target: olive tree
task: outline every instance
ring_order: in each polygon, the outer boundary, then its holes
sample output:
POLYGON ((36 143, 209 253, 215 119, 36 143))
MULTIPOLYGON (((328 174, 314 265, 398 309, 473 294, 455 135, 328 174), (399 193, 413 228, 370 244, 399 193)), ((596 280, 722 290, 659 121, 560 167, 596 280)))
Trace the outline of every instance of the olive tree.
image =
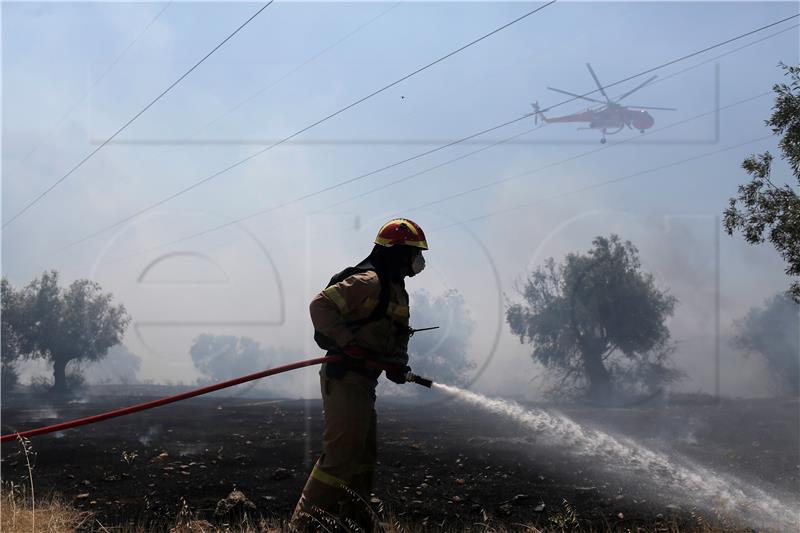
POLYGON ((59 273, 54 270, 44 273, 24 288, 18 296, 18 317, 16 325, 21 355, 25 357, 46 359, 53 364, 54 389, 57 393, 67 391, 66 367, 72 361, 95 361, 104 357, 110 347, 119 344, 130 319, 123 305, 113 305, 113 295, 103 292, 99 284, 91 280, 81 279, 75 281, 66 288, 59 287, 59 273))
POLYGON ((22 311, 20 292, 14 288, 6 278, 2 278, 1 285, 1 308, 0 321, 1 325, 0 338, 2 345, 0 352, 0 387, 6 391, 15 387, 18 383, 18 377, 16 365, 22 355, 21 336, 20 338, 22 311))
POLYGON ((750 354, 754 354, 762 358, 766 364, 772 381, 778 391, 796 396, 800 395, 800 306, 787 295, 780 293, 766 300, 763 307, 751 308, 744 317, 734 322, 735 334, 732 344, 750 354))
MULTIPOLYGON (((738 197, 730 199, 729 206, 724 215, 724 227, 728 234, 739 230, 750 244, 757 244, 769 240, 787 263, 786 273, 793 278, 800 278, 800 66, 781 65, 790 79, 789 83, 776 84, 773 89, 777 95, 771 117, 765 121, 776 135, 782 135, 779 145, 782 157, 788 164, 793 175, 792 183, 775 184, 772 175, 773 156, 769 151, 749 157, 742 163, 742 167, 751 177, 750 183, 738 187, 738 197)), ((800 281, 793 281, 788 290, 796 301, 800 303, 800 281)))
POLYGON ((657 288, 652 275, 642 271, 637 248, 629 241, 622 242, 615 234, 607 238, 598 235, 593 241, 593 248, 584 254, 570 253, 559 266, 551 258, 528 276, 521 290, 523 301, 509 306, 505 315, 511 330, 521 341, 532 345, 532 357, 559 379, 549 393, 558 396, 569 392, 586 395, 594 400, 604 401, 624 389, 650 390, 678 379, 681 373, 670 365, 669 356, 673 350, 665 321, 673 313, 676 302, 674 297, 657 288))

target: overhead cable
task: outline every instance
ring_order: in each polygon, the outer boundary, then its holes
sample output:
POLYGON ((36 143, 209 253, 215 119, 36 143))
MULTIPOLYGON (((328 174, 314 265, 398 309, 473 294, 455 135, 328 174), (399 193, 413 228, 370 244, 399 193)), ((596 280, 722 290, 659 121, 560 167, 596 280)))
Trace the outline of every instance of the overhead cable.
MULTIPOLYGON (((169 0, 144 27, 130 43, 117 55, 100 75, 92 81, 89 87, 80 99, 73 104, 60 118, 50 129, 55 130, 86 100, 93 90, 114 68, 135 44, 140 41, 150 28, 161 16, 173 2, 169 0)), ((43 142, 39 142, 22 158, 21 162, 23 163, 42 146, 43 142)))
MULTIPOLYGON (((558 1, 553 0, 536 8, 489 32, 423 66, 337 110, 270 145, 186 187, 159 200, 120 220, 68 245, 70 246, 83 242, 129 221, 152 209, 172 200, 256 158, 270 150, 339 115, 373 97, 426 70, 437 64, 540 11, 558 1)), ((506 125, 502 124, 466 138, 471 138, 486 132, 492 131, 506 125)), ((440 147, 427 153, 432 153, 445 147, 440 147)), ((390 165, 385 168, 390 168, 397 165, 390 165)), ((518 119, 508 123, 516 122, 518 119)))
POLYGON ((98 152, 142 115, 164 96, 169 92, 192 72, 219 49, 262 12, 274 2, 274 0, 268 0, 270 1, 258 10, 183 74, 110 136, 68 171, 38 195, 10 218, 2 224, 3 229, 32 207, 94 156, 98 152))
MULTIPOLYGON (((134 255, 205 235, 255 217, 266 214, 329 191, 363 179, 389 169, 431 154, 471 139, 499 129, 530 117, 530 113, 521 116, 461 138, 443 145, 403 159, 368 172, 336 183, 275 205, 265 208, 205 230, 194 233, 187 236, 136 252, 134 255)), ((605 86, 605 89, 666 67, 764 30, 791 19, 796 18, 800 15, 793 15, 699 50, 665 62, 605 86)), ((179 192, 171 196, 116 222, 77 240, 69 243, 55 251, 57 253, 87 241, 127 222, 147 211, 183 193, 179 192)), ((547 108, 548 110, 578 99, 572 98, 547 108)), ((205 179, 206 181, 234 167, 229 167, 205 179)), ((240 164, 250 158, 246 158, 233 166, 240 164)), ((585 94, 591 94, 597 90, 585 94)))
POLYGON ((562 192, 542 199, 536 202, 520 204, 511 207, 493 211, 477 216, 435 228, 434 231, 440 231, 452 227, 487 219, 498 215, 539 206, 556 199, 608 186, 662 170, 705 158, 725 152, 769 139, 775 137, 770 134, 712 151, 704 152, 700 154, 619 177, 594 183, 571 190, 562 192))

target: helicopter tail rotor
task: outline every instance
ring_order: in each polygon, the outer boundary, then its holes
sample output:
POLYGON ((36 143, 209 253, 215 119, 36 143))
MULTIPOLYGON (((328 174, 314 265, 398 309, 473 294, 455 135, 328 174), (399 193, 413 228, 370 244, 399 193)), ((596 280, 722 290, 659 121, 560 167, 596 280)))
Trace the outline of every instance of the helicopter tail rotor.
POLYGON ((538 103, 538 101, 537 101, 530 104, 534 111, 533 113, 534 119, 534 124, 538 126, 540 119, 544 122, 545 120, 538 103))

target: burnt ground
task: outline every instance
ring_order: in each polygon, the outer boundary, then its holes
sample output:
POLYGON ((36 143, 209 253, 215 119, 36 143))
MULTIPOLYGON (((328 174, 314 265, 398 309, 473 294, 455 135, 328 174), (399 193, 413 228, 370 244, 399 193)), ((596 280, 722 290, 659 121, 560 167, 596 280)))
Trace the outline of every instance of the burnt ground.
MULTIPOLYGON (((162 523, 174 519, 184 499, 190 510, 212 521, 217 502, 235 488, 242 490, 261 514, 288 518, 320 447, 322 417, 320 401, 197 398, 125 417, 32 439, 35 456, 34 479, 38 495, 56 491, 80 509, 92 510, 103 524, 162 523)), ((616 472, 613 468, 540 442, 539 436, 513 422, 452 401, 435 404, 395 403, 378 398, 379 463, 373 503, 381 502, 404 522, 454 525, 479 522, 547 524, 549 519, 565 515, 565 499, 584 523, 626 527, 671 518, 685 524, 696 523, 690 497, 682 499, 664 493, 649 480, 616 472)), ((579 422, 633 438, 651 448, 677 452, 703 465, 754 482, 771 494, 800 494, 800 432, 797 400, 726 400, 718 404, 694 401, 624 409, 566 408, 561 411, 579 422)), ((2 405, 2 432, 41 426, 143 401, 142 397, 91 397, 90 403, 31 408, 24 396, 8 396, 2 405)), ((1 475, 4 482, 28 483, 27 468, 18 443, 2 445, 1 475)))

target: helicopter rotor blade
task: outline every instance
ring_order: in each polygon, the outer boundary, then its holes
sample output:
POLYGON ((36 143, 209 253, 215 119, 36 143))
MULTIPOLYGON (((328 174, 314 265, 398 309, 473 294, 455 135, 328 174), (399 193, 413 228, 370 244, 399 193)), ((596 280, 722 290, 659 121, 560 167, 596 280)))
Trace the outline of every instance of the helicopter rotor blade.
POLYGON ((625 105, 627 106, 623 106, 627 108, 640 109, 659 110, 666 111, 677 111, 677 108, 658 107, 650 106, 625 105))
POLYGON ((573 93, 563 90, 551 87, 547 87, 548 90, 550 90, 577 98, 597 103, 604 104, 607 103, 593 98, 587 97, 573 93))
POLYGON ((605 91, 594 71, 589 63, 585 63, 599 90, 605 98, 607 103, 612 103, 605 91))
POLYGON ((615 99, 615 102, 618 102, 626 97, 642 88, 657 78, 657 74, 644 81, 644 82, 615 99))

